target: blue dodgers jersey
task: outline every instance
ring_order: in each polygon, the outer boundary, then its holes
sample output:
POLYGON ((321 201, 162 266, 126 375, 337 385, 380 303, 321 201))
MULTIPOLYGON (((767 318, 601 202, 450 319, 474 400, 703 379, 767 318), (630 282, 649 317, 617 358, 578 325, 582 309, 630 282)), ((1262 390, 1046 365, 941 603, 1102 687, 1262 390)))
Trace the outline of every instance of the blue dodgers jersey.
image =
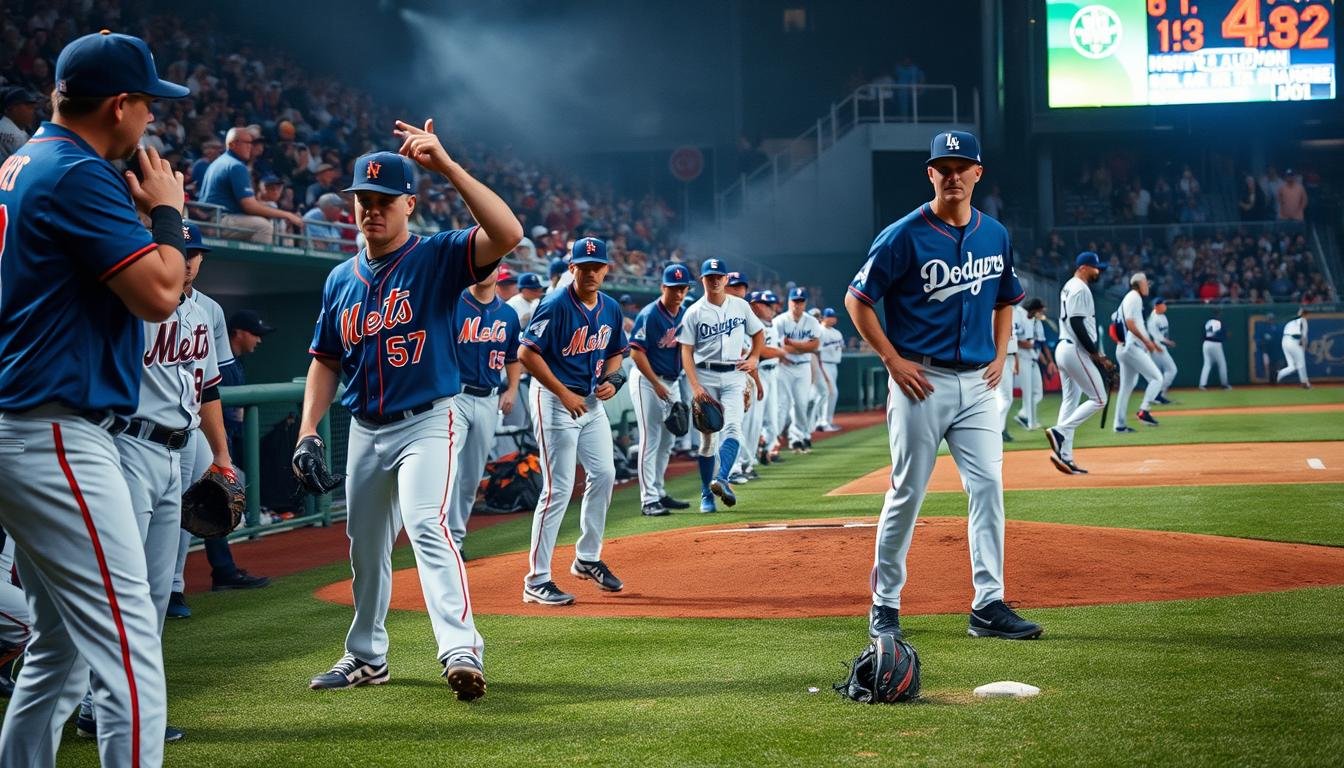
POLYGON ((497 387, 504 383, 505 365, 516 361, 519 341, 519 319, 516 311, 497 296, 488 304, 482 306, 468 290, 464 290, 459 297, 454 317, 458 363, 462 384, 485 388, 497 387))
POLYGON ((679 306, 675 315, 669 313, 660 298, 645 306, 636 316, 630 336, 629 345, 644 352, 655 374, 666 379, 675 379, 680 375, 682 362, 676 336, 678 327, 684 314, 684 308, 679 306))
POLYGON ((78 135, 54 124, 43 123, 30 141, 0 165, 0 411, 22 411, 53 401, 75 409, 110 410, 126 415, 134 414, 138 403, 144 346, 143 324, 104 283, 157 247, 141 223, 123 177, 78 135))
POLYGON ((376 273, 363 250, 328 274, 310 355, 338 359, 347 388, 341 402, 356 416, 391 414, 459 393, 460 379, 455 343, 454 310, 462 290, 493 270, 494 263, 477 269, 473 264, 476 229, 443 231, 431 237, 413 235, 400 249, 383 257, 376 273))
POLYGON ((599 290, 597 304, 591 311, 582 304, 571 284, 563 290, 550 292, 539 304, 531 322, 522 334, 521 342, 541 354, 553 373, 563 385, 590 393, 595 389, 606 360, 625 353, 628 342, 623 326, 623 317, 617 301, 599 290))
POLYGON ((1008 232, 999 222, 975 209, 966 228, 953 227, 937 219, 927 203, 881 231, 871 247, 867 260, 849 286, 849 292, 870 306, 884 300, 886 336, 903 355, 926 356, 941 360, 976 365, 991 363, 996 355, 992 317, 995 306, 1020 302, 1025 295, 1014 270, 1008 232))

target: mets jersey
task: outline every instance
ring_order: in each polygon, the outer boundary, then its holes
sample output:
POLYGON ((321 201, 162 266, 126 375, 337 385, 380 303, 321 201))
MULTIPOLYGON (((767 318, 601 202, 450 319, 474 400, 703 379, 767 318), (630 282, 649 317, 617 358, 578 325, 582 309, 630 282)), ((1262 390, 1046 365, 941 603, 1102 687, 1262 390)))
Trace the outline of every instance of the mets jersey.
POLYGON ((1013 257, 1007 232, 1001 223, 973 208, 967 226, 955 227, 937 219, 928 202, 882 230, 873 243, 867 260, 851 283, 848 291, 870 307, 883 300, 887 336, 902 354, 973 365, 989 364, 996 356, 992 316, 995 307, 1018 303, 1025 295, 1013 269, 1013 257))
POLYGON ((498 261, 477 268, 473 263, 476 229, 443 231, 428 238, 413 234, 402 247, 372 263, 365 250, 333 269, 324 286, 323 300, 309 354, 339 361, 347 389, 341 401, 355 416, 379 415, 412 409, 435 400, 456 395, 461 390, 452 311, 462 290, 490 273, 498 261))
POLYGON ((519 341, 541 354, 552 372, 565 387, 590 395, 595 390, 607 359, 624 354, 629 344, 623 325, 623 318, 617 301, 600 290, 597 294, 597 304, 591 309, 583 305, 571 284, 566 288, 553 290, 542 300, 519 341))
POLYGON ((140 401, 135 416, 170 429, 195 429, 200 423, 199 413, 204 389, 218 384, 220 380, 216 341, 208 308, 189 297, 184 296, 171 318, 159 323, 144 322, 145 347, 142 359, 144 368, 140 388, 140 401))
POLYGON ((43 123, 31 140, 0 165, 0 411, 23 411, 51 401, 76 409, 111 410, 126 416, 134 412, 138 401, 144 344, 142 323, 104 283, 157 247, 138 217, 124 178, 77 134, 53 124, 43 123))
POLYGON ((681 359, 677 336, 677 330, 686 311, 678 305, 676 314, 668 313, 663 301, 659 298, 642 308, 635 318, 629 345, 644 352, 654 373, 664 379, 675 380, 681 373, 681 359))
POLYGON ((482 305, 467 289, 459 297, 454 318, 454 326, 457 330, 456 341, 461 384, 484 388, 495 388, 504 383, 505 365, 517 361, 519 326, 517 313, 496 295, 490 304, 482 305))

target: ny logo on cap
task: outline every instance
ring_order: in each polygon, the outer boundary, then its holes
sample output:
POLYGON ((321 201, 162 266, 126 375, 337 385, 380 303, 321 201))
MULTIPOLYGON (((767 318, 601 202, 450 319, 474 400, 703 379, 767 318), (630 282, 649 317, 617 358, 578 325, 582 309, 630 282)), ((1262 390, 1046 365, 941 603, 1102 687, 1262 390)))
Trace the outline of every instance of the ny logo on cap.
POLYGON ((953 134, 949 133, 946 137, 946 149, 951 150, 959 150, 959 139, 953 134))
POLYGON ((377 179, 381 169, 381 163, 374 161, 369 161, 367 167, 366 174, 369 179, 377 179))
POLYGON ((190 241, 190 233, 188 228, 185 224, 182 229, 183 237, 184 241, 190 241))
POLYGON ((597 250, 596 241, 589 239, 585 244, 585 252, 590 255, 595 253, 597 250))

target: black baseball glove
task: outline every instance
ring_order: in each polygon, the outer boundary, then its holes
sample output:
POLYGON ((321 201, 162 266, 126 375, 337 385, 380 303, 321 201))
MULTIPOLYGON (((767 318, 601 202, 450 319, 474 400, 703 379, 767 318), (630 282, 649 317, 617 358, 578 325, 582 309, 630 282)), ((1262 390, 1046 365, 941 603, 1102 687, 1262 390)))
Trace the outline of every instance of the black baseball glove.
POLYGON ((668 414, 664 420, 665 427, 674 435, 680 437, 688 433, 690 425, 690 410, 684 402, 677 401, 671 404, 668 414))
POLYGON ((343 483, 345 478, 344 474, 332 476, 326 462, 324 445, 319 437, 312 435, 300 439, 292 458, 293 472, 307 492, 316 495, 322 495, 329 492, 343 483))
POLYGON ((599 380, 599 384, 604 383, 610 383, 617 392, 627 380, 623 372, 618 369, 604 376, 599 380))
POLYGON ((692 408, 693 422, 698 431, 704 433, 716 433, 724 428, 724 410, 722 404, 713 398, 705 400, 694 400, 692 408))
POLYGON ((914 647, 888 632, 880 635, 852 662, 850 672, 847 678, 832 687, 843 696, 861 703, 894 703, 913 700, 918 697, 920 689, 920 666, 917 654, 914 647))
POLYGON ((203 538, 211 538, 225 535, 235 529, 241 521, 245 505, 245 491, 232 468, 212 465, 208 471, 182 495, 181 527, 196 536, 203 538))
POLYGON ((1103 380, 1105 391, 1109 392, 1118 390, 1120 374, 1118 367, 1115 363, 1108 358, 1103 358, 1098 368, 1103 380))

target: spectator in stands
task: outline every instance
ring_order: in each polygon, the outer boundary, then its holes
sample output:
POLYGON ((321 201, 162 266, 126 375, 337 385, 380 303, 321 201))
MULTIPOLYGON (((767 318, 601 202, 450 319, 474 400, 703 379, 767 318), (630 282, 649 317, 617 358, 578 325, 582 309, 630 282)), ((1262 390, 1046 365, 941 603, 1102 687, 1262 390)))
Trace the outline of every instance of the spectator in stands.
POLYGON ((983 213, 996 220, 1001 220, 1004 208, 1004 204, 999 185, 995 184, 991 188, 990 194, 982 198, 977 198, 977 205, 983 213))
POLYGON ((912 61, 908 54, 901 59, 894 72, 894 81, 899 87, 895 95, 897 115, 902 118, 912 116, 916 93, 926 79, 924 71, 912 61))
POLYGON ((307 205, 315 205, 319 197, 328 193, 337 193, 341 190, 338 181, 340 174, 339 169, 334 165, 328 162, 318 164, 314 173, 315 181, 308 186, 305 195, 305 201, 307 205))
POLYGON ((337 225, 345 211, 345 200, 337 193, 325 193, 318 198, 315 206, 304 214, 303 218, 307 223, 307 232, 312 240, 312 247, 317 250, 330 251, 341 251, 343 243, 342 227, 337 225))
POLYGON ((0 96, 4 116, 0 118, 0 161, 5 160, 28 141, 36 120, 37 107, 39 100, 37 94, 23 87, 14 87, 3 92, 0 96))
POLYGON ((1138 224, 1143 225, 1148 224, 1152 202, 1152 194, 1144 188, 1139 177, 1135 177, 1132 181, 1127 199, 1128 205, 1128 211, 1133 221, 1138 224))
POLYGON ((222 213, 218 222, 227 228, 220 235, 228 238, 249 239, 253 242, 266 244, 271 242, 273 231, 270 219, 282 219, 289 222, 298 230, 304 225, 302 219, 296 214, 267 206, 257 199, 252 187, 250 172, 247 164, 251 159, 256 138, 248 129, 235 127, 228 130, 225 141, 227 150, 208 166, 201 186, 200 197, 202 202, 222 207, 222 213))
POLYGON ((1207 213, 1204 208, 1198 195, 1187 195, 1184 199, 1184 204, 1180 212, 1179 221, 1183 224, 1189 224, 1204 223, 1207 219, 1207 213))
POLYGON ((1279 175, 1276 167, 1272 165, 1267 167, 1265 174, 1260 177, 1259 182, 1267 208, 1267 213, 1272 214, 1272 218, 1278 218, 1278 192, 1285 182, 1279 175))
POLYGON ((1295 221, 1300 222, 1304 220, 1304 213, 1309 201, 1306 189, 1301 183, 1296 173, 1291 169, 1287 169, 1284 174, 1283 182, 1277 193, 1277 219, 1283 221, 1295 221))
POLYGON ((1261 221, 1267 219, 1267 208, 1264 195, 1254 176, 1248 173, 1244 178, 1244 186, 1238 201, 1239 218, 1243 221, 1261 221))
POLYGON ((1165 176, 1159 176, 1155 182, 1151 197, 1150 219, 1153 224, 1166 224, 1175 220, 1176 212, 1174 200, 1174 193, 1165 176))
POLYGON ((218 139, 212 138, 205 141, 201 146, 201 157, 192 164, 189 179, 198 189, 203 182, 205 174, 210 164, 214 162, 223 152, 225 146, 218 139))

